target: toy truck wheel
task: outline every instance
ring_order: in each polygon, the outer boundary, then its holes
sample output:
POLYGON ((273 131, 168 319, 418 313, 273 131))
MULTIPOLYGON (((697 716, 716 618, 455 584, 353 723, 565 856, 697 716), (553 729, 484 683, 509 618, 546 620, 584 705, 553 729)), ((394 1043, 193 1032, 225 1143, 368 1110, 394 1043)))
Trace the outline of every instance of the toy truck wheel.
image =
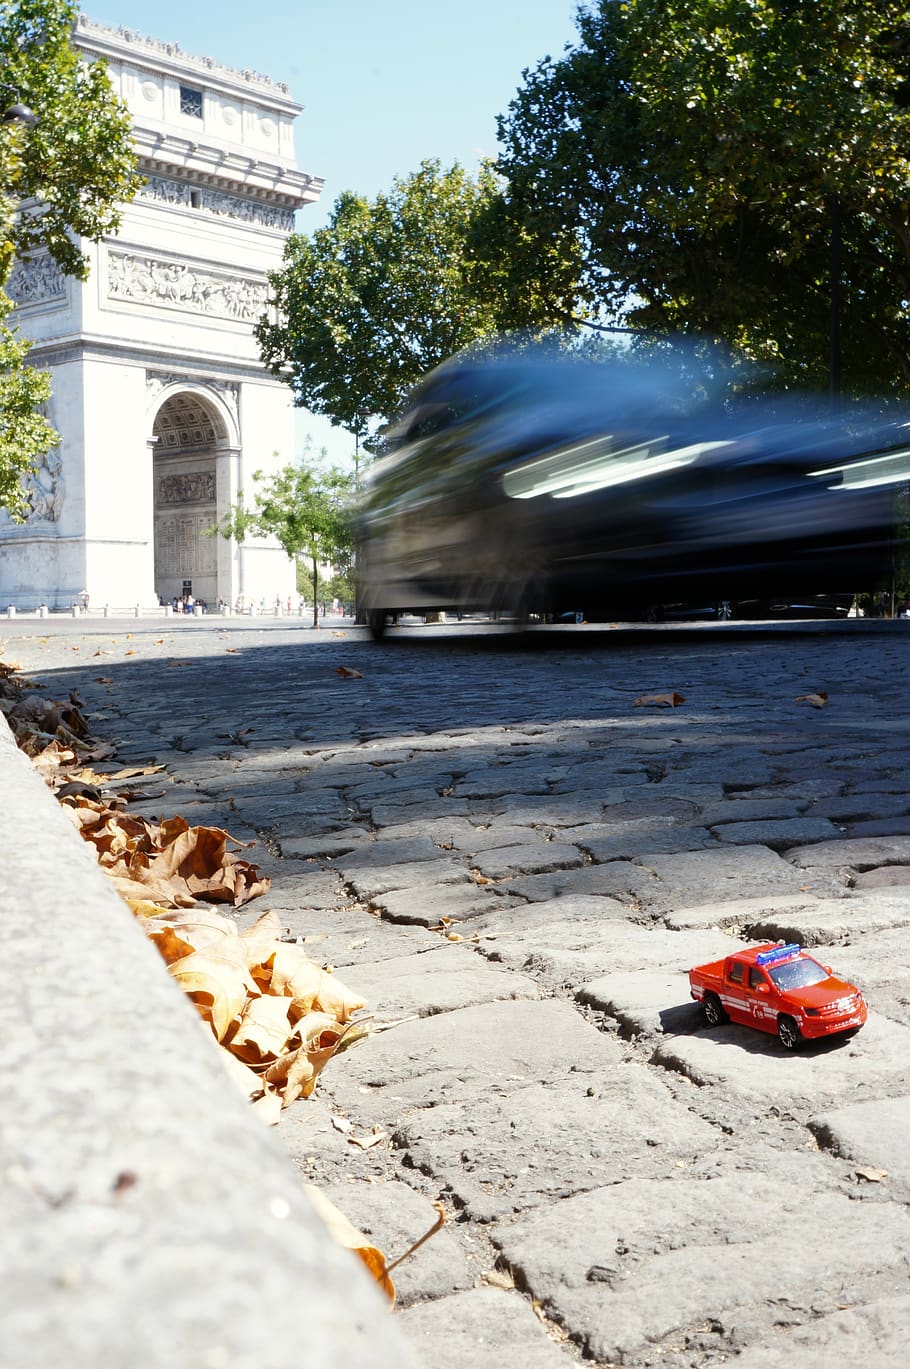
POLYGON ((703 1011, 707 1024, 712 1027, 718 1026, 729 1020, 718 996, 712 993, 706 993, 703 1000, 703 1011))
POLYGON ((779 1039, 784 1048, 789 1051, 796 1051, 801 1044, 803 1039, 797 1023, 793 1017, 786 1015, 782 1015, 778 1017, 777 1030, 779 1039))

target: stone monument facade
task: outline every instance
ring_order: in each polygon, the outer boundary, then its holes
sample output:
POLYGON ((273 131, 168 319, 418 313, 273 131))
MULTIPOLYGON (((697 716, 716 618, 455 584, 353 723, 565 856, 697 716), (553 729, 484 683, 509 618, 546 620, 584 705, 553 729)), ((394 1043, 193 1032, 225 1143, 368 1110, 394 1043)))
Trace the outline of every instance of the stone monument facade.
POLYGON ((112 83, 131 111, 143 185, 124 213, 118 236, 85 247, 92 267, 86 282, 64 277, 47 255, 17 261, 7 287, 16 303, 16 322, 33 344, 30 361, 51 371, 53 394, 48 415, 62 439, 28 482, 29 516, 19 527, 0 515, 0 606, 66 608, 86 594, 91 605, 145 606, 189 592, 210 604, 272 604, 294 592, 294 568, 278 544, 249 540, 240 545, 209 533, 260 471, 271 472, 294 460, 293 408, 289 388, 264 371, 252 327, 270 309, 267 273, 279 267, 296 210, 318 198, 323 182, 296 168, 292 126, 300 109, 283 86, 251 71, 236 71, 125 29, 113 30, 80 16, 73 37, 86 60, 106 59, 112 83))

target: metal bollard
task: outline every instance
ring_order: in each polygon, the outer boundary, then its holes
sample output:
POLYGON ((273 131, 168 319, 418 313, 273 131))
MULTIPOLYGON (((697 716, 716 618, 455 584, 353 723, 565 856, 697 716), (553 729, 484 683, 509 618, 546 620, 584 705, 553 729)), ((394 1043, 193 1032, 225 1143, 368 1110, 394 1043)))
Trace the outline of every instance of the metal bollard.
POLYGON ((136 604, 134 610, 134 616, 138 618, 142 616, 141 611, 141 606, 138 604, 136 604))
POLYGON ((79 604, 73 604, 71 612, 74 619, 80 616, 81 609, 79 604))
POLYGON ((16 606, 10 604, 7 608, 7 618, 14 618, 16 615, 16 606))
POLYGON ((103 608, 103 617, 107 619, 111 617, 111 608, 109 604, 105 604, 103 608))
POLYGON ((47 604, 41 604, 38 609, 38 617, 42 619, 46 619, 48 617, 49 611, 47 604))
POLYGON ((164 604, 164 617, 169 618, 173 616, 173 606, 170 604, 164 604))

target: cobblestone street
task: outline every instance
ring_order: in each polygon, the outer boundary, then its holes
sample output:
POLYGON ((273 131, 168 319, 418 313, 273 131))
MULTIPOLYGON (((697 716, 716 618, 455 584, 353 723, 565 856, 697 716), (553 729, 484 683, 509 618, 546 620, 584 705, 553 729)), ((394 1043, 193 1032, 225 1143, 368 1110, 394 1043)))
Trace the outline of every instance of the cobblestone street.
POLYGON ((375 646, 362 629, 222 623, 71 624, 58 632, 19 622, 5 634, 2 653, 61 697, 77 688, 98 736, 117 740, 117 764, 162 763, 136 813, 225 826, 272 879, 271 892, 236 914, 246 924, 271 907, 314 957, 364 996, 382 1030, 329 1064, 312 1099, 289 1107, 277 1132, 293 1162, 393 1259, 434 1221, 433 1201, 446 1205, 447 1226, 395 1272, 401 1327, 431 1369, 557 1369, 583 1359, 596 1365, 820 1369, 849 1359, 872 1368, 904 1362, 910 1325, 910 788, 910 625, 844 622, 820 629, 577 630, 521 635, 448 627, 407 630, 375 646), (864 991, 871 1012, 862 1032, 786 1054, 775 1037, 730 1024, 709 1030, 688 992, 687 969, 756 940, 798 941, 864 991), (675 690, 685 701, 675 708, 636 701, 675 690), (823 708, 799 696, 828 694, 823 708))

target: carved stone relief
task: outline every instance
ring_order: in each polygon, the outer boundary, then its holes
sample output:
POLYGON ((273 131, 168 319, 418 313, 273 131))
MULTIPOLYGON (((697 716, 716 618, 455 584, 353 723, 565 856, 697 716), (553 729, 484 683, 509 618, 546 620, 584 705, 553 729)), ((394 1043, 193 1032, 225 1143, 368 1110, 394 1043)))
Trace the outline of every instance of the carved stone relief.
POLYGON ((266 311, 268 303, 268 288, 265 282, 240 278, 178 262, 140 256, 125 252, 110 251, 108 255, 107 284, 109 298, 130 300, 250 323, 257 321, 266 311))
POLYGON ((294 215, 291 209, 265 204, 220 190, 193 185, 161 176, 149 176, 136 197, 176 206, 200 209, 217 216, 231 218, 290 233, 294 226, 294 215))
POLYGON ((23 483, 30 510, 27 516, 27 523, 59 522, 64 500, 65 488, 62 476, 62 460, 58 451, 54 450, 39 457, 36 463, 36 469, 28 475, 23 483))
POLYGON ((192 472, 165 474, 159 477, 157 484, 157 502, 162 505, 215 503, 215 471, 196 471, 192 472))
POLYGON ((48 254, 39 257, 16 261, 7 283, 7 292, 19 308, 66 298, 65 276, 56 262, 48 254))

